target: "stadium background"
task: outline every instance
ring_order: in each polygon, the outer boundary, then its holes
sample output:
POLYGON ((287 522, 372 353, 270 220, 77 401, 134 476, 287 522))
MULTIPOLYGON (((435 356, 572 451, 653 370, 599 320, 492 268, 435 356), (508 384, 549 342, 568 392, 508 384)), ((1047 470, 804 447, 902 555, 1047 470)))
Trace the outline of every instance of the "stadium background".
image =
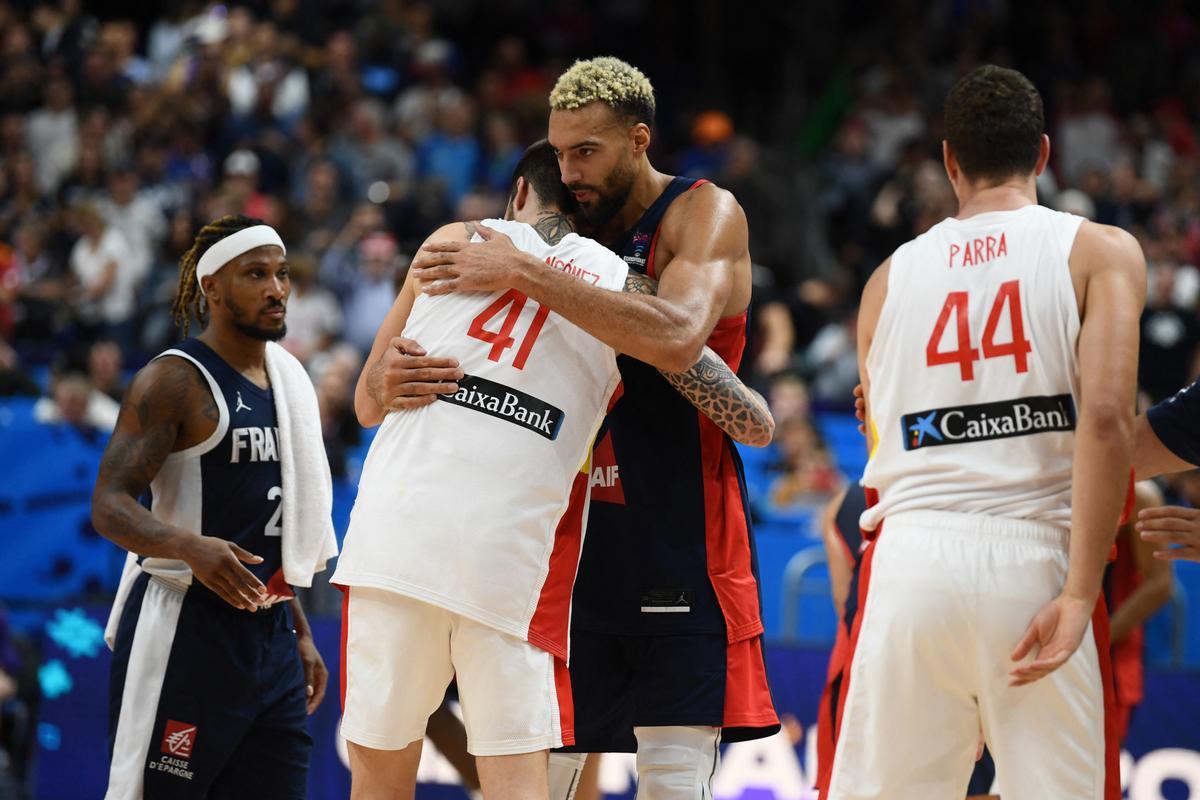
MULTIPOLYGON (((534 0, 276 0, 224 6, 187 2, 149 4, 0 1, 0 588, 0 675, 14 678, 17 692, 0 706, 0 797, 98 798, 104 782, 107 656, 98 635, 122 557, 90 527, 88 502, 98 460, 131 372, 172 340, 168 305, 177 283, 177 261, 202 221, 233 211, 262 217, 284 232, 294 276, 287 342, 309 367, 320 401, 342 533, 369 438, 354 422, 350 396, 363 353, 422 237, 444 221, 501 214, 510 171, 524 145, 544 134, 547 89, 573 58, 612 53, 640 66, 656 85, 659 112, 651 161, 664 171, 708 177, 734 192, 749 216, 756 285, 745 377, 769 395, 778 423, 776 442, 764 451, 744 451, 755 513, 773 689, 789 723, 778 738, 728 749, 717 785, 718 798, 807 798, 810 728, 834 624, 815 519, 823 502, 862 471, 864 453, 846 402, 854 382, 855 301, 867 275, 895 247, 956 209, 940 165, 940 102, 957 76, 985 60, 1015 66, 1034 79, 1045 99, 1054 160, 1039 186, 1041 202, 1134 231, 1148 256, 1151 286, 1142 328, 1141 402, 1160 399, 1196 376, 1200 351, 1200 142, 1200 21, 1184 2, 1025 3, 983 0, 843 4, 650 0, 539 3, 534 0), (109 259, 115 264, 111 282, 96 279, 109 259)), ((1200 798, 1200 565, 1181 564, 1174 599, 1147 627, 1147 700, 1134 718, 1124 763, 1129 798, 1200 798)), ((347 776, 336 746, 336 693, 314 718, 313 798, 345 796, 347 776)), ((337 598, 325 587, 305 597, 327 662, 336 674, 337 598)), ((431 756, 418 797, 461 797, 446 766, 431 756)), ((615 796, 631 791, 629 761, 608 759, 602 785, 615 796)), ((1162 484, 1174 502, 1200 504, 1200 478, 1188 474, 1162 484)))

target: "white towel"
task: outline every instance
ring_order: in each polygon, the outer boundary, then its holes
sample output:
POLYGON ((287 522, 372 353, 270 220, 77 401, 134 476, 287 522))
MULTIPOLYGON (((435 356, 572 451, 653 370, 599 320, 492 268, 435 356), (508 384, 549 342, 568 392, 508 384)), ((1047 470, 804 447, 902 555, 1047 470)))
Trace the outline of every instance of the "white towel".
POLYGON ((327 561, 337 555, 338 549, 332 518, 332 482, 327 458, 324 448, 322 428, 316 395, 311 379, 300 361, 279 344, 268 342, 266 348, 266 368, 274 395, 279 433, 283 496, 282 507, 282 555, 284 578, 291 586, 310 587, 314 573, 325 570, 327 561))
MULTIPOLYGON (((325 570, 327 561, 339 553, 332 519, 332 483, 324 446, 318 404, 312 382, 302 364, 282 346, 269 341, 266 348, 266 367, 274 396, 279 437, 283 495, 281 544, 284 578, 291 586, 310 587, 314 573, 325 570)), ((105 630, 105 642, 113 649, 119 621, 133 584, 142 571, 135 554, 128 553, 112 609, 105 630)))

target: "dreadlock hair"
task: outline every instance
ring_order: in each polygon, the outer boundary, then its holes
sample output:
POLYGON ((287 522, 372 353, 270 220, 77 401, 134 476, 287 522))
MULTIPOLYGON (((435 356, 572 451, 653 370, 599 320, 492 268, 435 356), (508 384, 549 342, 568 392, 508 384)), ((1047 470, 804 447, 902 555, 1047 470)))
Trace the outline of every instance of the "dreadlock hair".
POLYGON ((190 323, 194 321, 203 325, 207 324, 208 308, 196 276, 196 271, 200 258, 216 242, 239 231, 253 226, 265 224, 262 220, 242 215, 226 215, 210 222, 202 227, 195 237, 192 247, 180 258, 180 280, 177 296, 172 306, 172 316, 177 326, 181 327, 184 338, 188 335, 190 323))

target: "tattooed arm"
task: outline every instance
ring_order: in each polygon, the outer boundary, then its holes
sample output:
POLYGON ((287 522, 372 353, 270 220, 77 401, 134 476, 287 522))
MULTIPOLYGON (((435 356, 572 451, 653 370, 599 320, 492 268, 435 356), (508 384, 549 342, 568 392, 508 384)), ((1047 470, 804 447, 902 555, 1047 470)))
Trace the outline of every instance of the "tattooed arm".
MULTIPOLYGON (((716 352, 705 345, 699 361, 686 372, 672 373, 659 370, 665 379, 686 399, 734 440, 740 443, 756 447, 766 446, 773 439, 774 421, 767 403, 763 397, 744 384, 716 352)), ((657 281, 631 270, 626 279, 624 292, 653 295, 657 288, 657 281)))
POLYGON ((192 569, 194 576, 236 608, 255 609, 257 599, 266 594, 261 582, 239 562, 256 563, 262 560, 230 542, 180 528, 158 519, 139 502, 169 455, 174 451, 202 442, 215 430, 219 414, 209 388, 197 370, 180 358, 159 358, 138 373, 125 396, 114 433, 103 455, 92 499, 92 518, 96 530, 122 548, 142 556, 182 560, 192 569))

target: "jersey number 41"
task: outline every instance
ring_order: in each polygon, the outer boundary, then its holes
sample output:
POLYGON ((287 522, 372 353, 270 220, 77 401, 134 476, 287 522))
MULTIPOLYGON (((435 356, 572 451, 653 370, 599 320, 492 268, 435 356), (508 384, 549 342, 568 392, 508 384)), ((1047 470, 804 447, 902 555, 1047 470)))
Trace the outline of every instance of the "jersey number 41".
MULTIPOLYGON (((980 350, 972 347, 968 315, 969 293, 964 290, 948 293, 926 347, 927 366, 954 364, 959 365, 962 382, 974 380, 974 362, 980 360, 980 350), (952 313, 955 317, 957 349, 939 350, 952 313)), ((1017 373, 1028 373, 1028 355, 1032 350, 1032 345, 1025 335, 1021 306, 1019 281, 1013 280, 1002 284, 990 310, 981 341, 983 359, 1011 356, 1014 360, 1017 373), (1003 311, 1008 306, 1011 335, 1009 342, 996 343, 995 338, 1003 311)))
MULTIPOLYGON (((518 319, 528 300, 527 296, 511 288, 472 320, 467 335, 492 345, 489 355, 490 360, 498 362, 505 351, 516 343, 512 333, 518 319), (484 326, 505 309, 508 308, 498 331, 487 330, 484 326)), ((539 306, 513 360, 512 366, 517 369, 524 369, 528 358, 550 312, 546 306, 539 306)))

